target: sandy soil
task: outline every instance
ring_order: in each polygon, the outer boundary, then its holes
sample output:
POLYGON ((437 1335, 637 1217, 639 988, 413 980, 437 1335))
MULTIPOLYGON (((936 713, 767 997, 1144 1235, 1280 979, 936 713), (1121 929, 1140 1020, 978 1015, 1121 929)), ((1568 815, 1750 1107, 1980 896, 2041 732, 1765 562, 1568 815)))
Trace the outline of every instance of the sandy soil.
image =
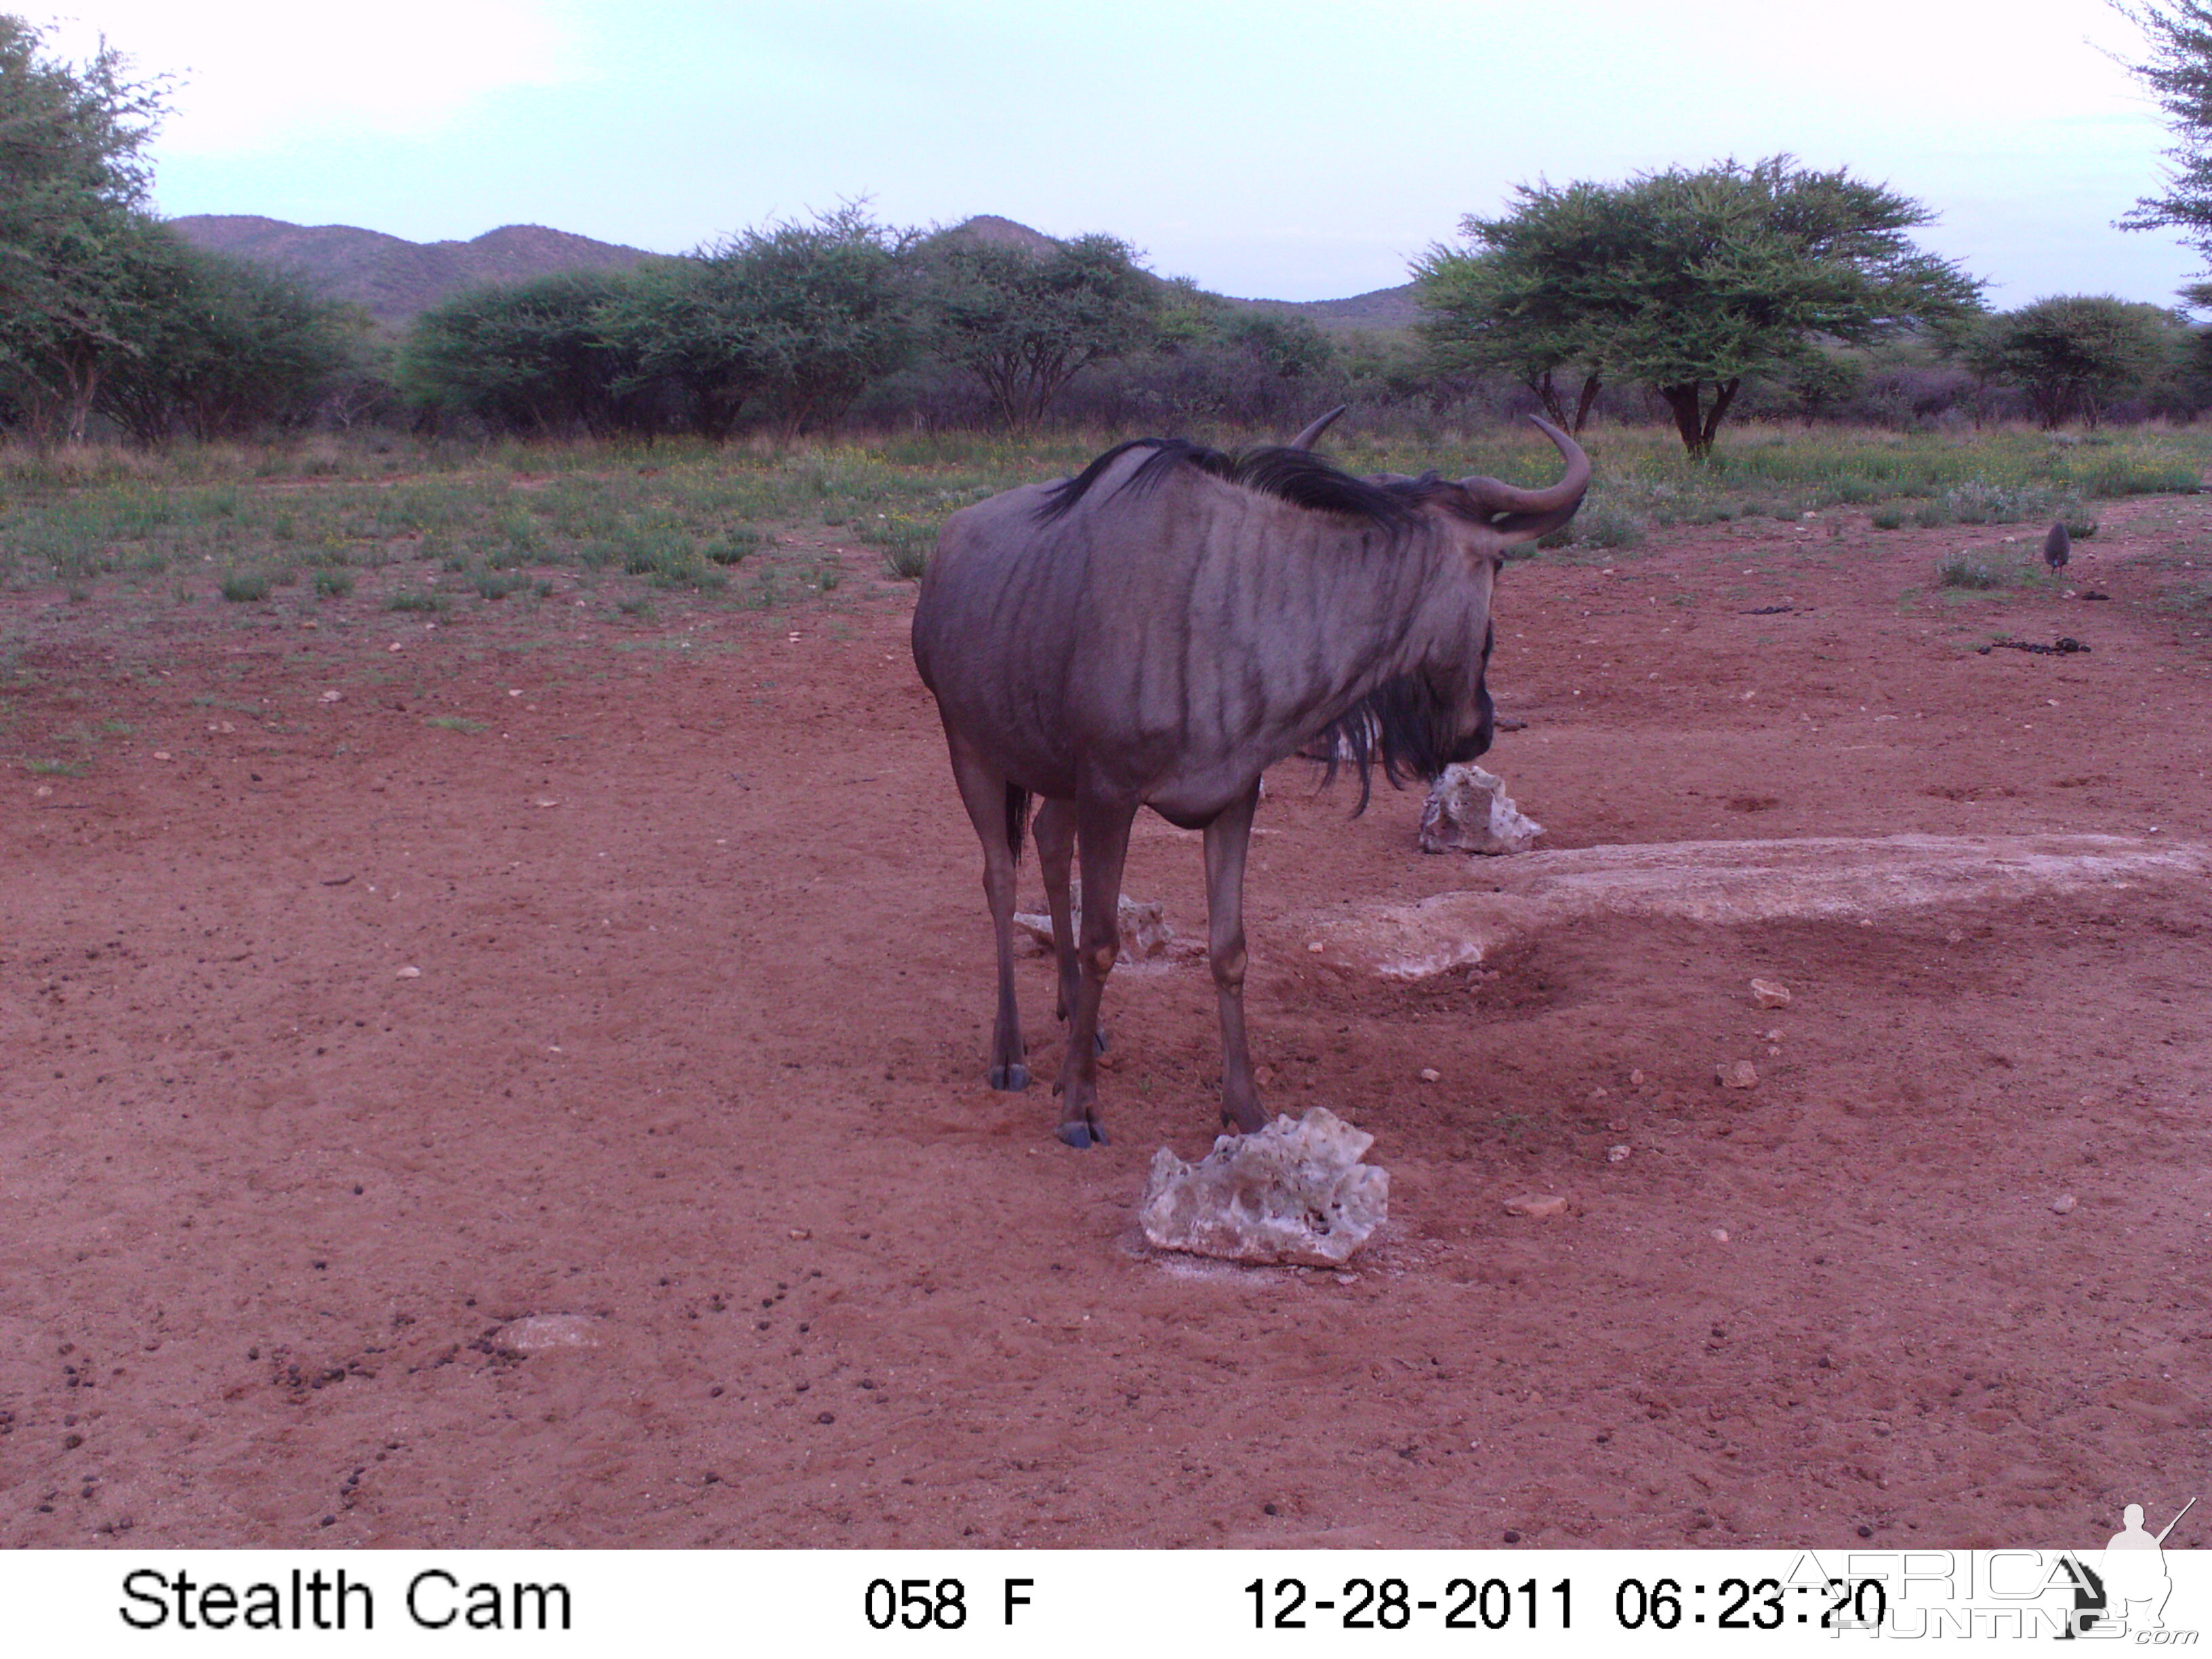
MULTIPOLYGON (((1147 1253, 1133 1209, 1155 1146, 1195 1157, 1212 1136, 1218 1038, 1202 963, 1117 974, 1105 1150, 1060 1148, 1050 1097, 982 1086, 991 969, 977 855, 903 642, 911 597, 855 551, 837 603, 777 618, 704 608, 615 625, 568 603, 478 605, 436 628, 381 611, 374 580, 343 605, 179 605, 119 591, 6 600, 0 835, 0 1542, 21 1546, 857 1546, 2096 1544, 2129 1500, 2165 1514, 2212 1482, 2205 896, 2153 885, 2004 909, 1923 911, 1885 926, 1601 921, 1542 936, 1496 967, 1407 988, 1330 974, 1303 948, 1310 919, 1353 899, 1402 902, 1485 880, 1483 865, 1413 851, 1419 796, 1384 793, 1362 819, 1294 765, 1272 778, 1249 883, 1254 1042, 1282 1109, 1325 1103, 1371 1131, 1394 1182, 1389 1228, 1351 1272, 1242 1270, 1147 1253), (1510 1217, 1503 1200, 1533 1191, 1570 1200, 1555 1219, 1510 1217), (83 775, 33 775, 25 758, 93 754, 83 775), (1785 1012, 1753 1005, 1754 975, 1794 988, 1785 1012), (1717 1063, 1754 1060, 1755 1090, 1716 1088, 1717 1063)), ((2156 602, 2212 545, 2212 506, 2191 498, 2113 506, 2070 573, 2112 601, 1929 589, 1931 563, 1976 532, 1870 532, 1863 520, 1675 532, 1614 566, 1538 561, 1507 575, 1494 684, 1516 731, 1490 757, 1558 847, 1729 837, 2077 830, 2212 839, 2212 701, 2203 620, 2156 602), (1972 649, 2004 629, 2092 646, 2069 657, 1972 649)), ((1203 930, 1197 837, 1143 824, 1128 879, 1186 934, 1203 930)), ((1057 1064, 1047 963, 1022 978, 1033 1068, 1057 1064)))

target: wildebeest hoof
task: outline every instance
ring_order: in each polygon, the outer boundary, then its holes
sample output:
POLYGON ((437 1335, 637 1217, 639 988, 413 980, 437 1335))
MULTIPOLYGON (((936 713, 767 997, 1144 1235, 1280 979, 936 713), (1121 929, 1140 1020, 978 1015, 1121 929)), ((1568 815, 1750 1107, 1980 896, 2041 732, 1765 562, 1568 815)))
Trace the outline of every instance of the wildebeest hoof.
POLYGON ((1058 1138, 1067 1146, 1077 1150, 1085 1150, 1094 1144, 1103 1146, 1108 1142, 1101 1126, 1083 1122, 1069 1122, 1060 1125, 1056 1132, 1058 1138))
POLYGON ((989 1085, 994 1090, 1004 1091, 1018 1091, 1026 1090, 1030 1083, 1030 1073, 1025 1064, 1017 1062, 1010 1066, 993 1066, 989 1073, 989 1085))

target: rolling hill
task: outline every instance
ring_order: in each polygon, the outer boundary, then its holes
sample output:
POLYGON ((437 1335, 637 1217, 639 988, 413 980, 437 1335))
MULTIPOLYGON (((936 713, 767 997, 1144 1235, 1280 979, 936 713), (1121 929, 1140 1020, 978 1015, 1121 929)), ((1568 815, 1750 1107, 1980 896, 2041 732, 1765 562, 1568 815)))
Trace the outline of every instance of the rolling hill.
MULTIPOLYGON (((517 283, 568 270, 625 270, 654 256, 644 251, 538 226, 507 225, 466 241, 412 242, 393 235, 347 226, 307 227, 257 216, 200 215, 168 222, 193 245, 295 271, 331 298, 362 305, 383 324, 396 327, 455 294, 478 286, 517 283)), ((1342 299, 1315 301, 1233 299, 1231 303, 1301 315, 1330 331, 1401 329, 1419 319, 1409 284, 1342 299)), ((973 216, 944 234, 1042 252, 1054 245, 1045 234, 997 215, 973 216)))

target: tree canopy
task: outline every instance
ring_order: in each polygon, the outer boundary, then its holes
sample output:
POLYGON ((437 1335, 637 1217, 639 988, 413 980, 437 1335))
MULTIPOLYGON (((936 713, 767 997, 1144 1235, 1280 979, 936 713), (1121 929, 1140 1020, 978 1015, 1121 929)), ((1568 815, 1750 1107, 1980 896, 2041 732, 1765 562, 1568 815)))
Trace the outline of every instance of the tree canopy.
POLYGON ((2096 426, 2106 402, 2140 386, 2179 360, 2189 337, 2174 313, 2152 305, 2123 301, 2110 295, 2047 297, 2014 312, 1988 318, 1966 337, 1960 352, 1969 368, 1982 378, 2019 386, 2042 427, 2050 430, 2076 416, 2096 426))
POLYGON ((1847 173, 1802 169, 1780 155, 1747 166, 1729 161, 1695 172, 1675 168, 1621 183, 1520 185, 1514 210, 1498 218, 1462 220, 1463 247, 1435 246, 1415 266, 1432 355, 1443 367, 1510 369, 1535 390, 1556 420, 1578 425, 1605 378, 1649 385, 1667 404, 1689 453, 1706 453, 1746 377, 1813 374, 1823 343, 1864 343, 1895 330, 1958 316, 1978 308, 1980 284, 1950 264, 1917 248, 1905 233, 1933 219, 1920 204, 1847 173), (1575 417, 1566 416, 1555 377, 1565 372, 1583 379, 1575 417))
POLYGON ((2143 197, 2117 223, 2123 229, 2179 228, 2189 246, 2212 260, 2212 6, 2201 0, 2150 0, 2149 3, 2130 5, 2115 1, 2115 9, 2143 31, 2150 54, 2144 61, 2127 65, 2153 94, 2166 116, 2177 141, 2165 154, 2170 163, 2161 193, 2143 197))
POLYGON ((73 66, 46 53, 41 32, 19 16, 0 13, 0 366, 19 410, 48 437, 79 438, 101 384, 118 356, 128 353, 131 314, 146 298, 144 201, 152 175, 143 153, 165 110, 166 82, 131 80, 126 59, 103 43, 89 61, 73 66))
POLYGON ((1158 284, 1137 266, 1135 252, 1116 238, 1093 234, 1061 244, 1047 254, 981 240, 942 243, 930 251, 929 287, 936 348, 944 357, 970 370, 983 382, 1000 417, 1016 428, 1034 425, 1072 379, 1093 364, 1147 343, 1161 301, 1158 284))

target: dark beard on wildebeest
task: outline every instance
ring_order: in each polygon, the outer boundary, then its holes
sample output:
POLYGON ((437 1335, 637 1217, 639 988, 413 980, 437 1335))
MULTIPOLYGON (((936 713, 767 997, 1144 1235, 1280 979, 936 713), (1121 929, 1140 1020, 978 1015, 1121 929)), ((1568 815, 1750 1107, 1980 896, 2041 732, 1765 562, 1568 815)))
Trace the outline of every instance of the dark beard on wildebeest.
POLYGON ((1493 624, 1486 629, 1476 685, 1477 725, 1470 731, 1463 723, 1468 705, 1462 675, 1449 669, 1429 668, 1389 680, 1324 728, 1306 752, 1324 759, 1323 787, 1333 781, 1340 765, 1347 760, 1358 771, 1361 792, 1352 815, 1363 814, 1371 798, 1371 771, 1377 760, 1394 788, 1409 779, 1431 782, 1449 765, 1471 762, 1487 751, 1493 736, 1494 708, 1486 687, 1486 669, 1495 639, 1493 624))

